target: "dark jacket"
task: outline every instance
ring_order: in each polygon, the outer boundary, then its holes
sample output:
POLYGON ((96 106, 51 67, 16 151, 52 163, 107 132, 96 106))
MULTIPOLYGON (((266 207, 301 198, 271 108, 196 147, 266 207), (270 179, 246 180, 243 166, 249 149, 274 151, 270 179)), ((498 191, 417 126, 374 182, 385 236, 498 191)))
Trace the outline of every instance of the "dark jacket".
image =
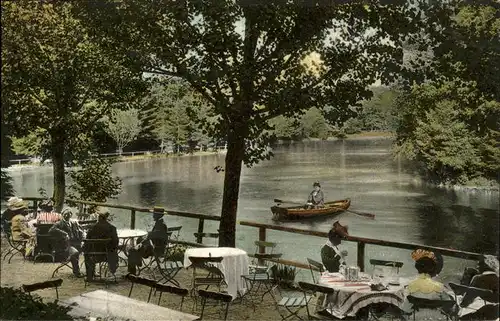
POLYGON ((308 198, 308 202, 313 204, 316 207, 324 207, 324 195, 322 191, 320 190, 316 193, 317 192, 313 190, 310 194, 308 198))
MULTIPOLYGON (((99 221, 93 226, 88 230, 86 238, 89 239, 112 239, 107 245, 107 250, 110 252, 115 252, 118 246, 119 241, 117 233, 116 227, 104 220, 105 221, 99 221)), ((90 251, 97 252, 106 252, 106 247, 102 246, 97 246, 100 244, 93 244, 91 247, 90 243, 85 243, 83 248, 84 252, 90 251)))
POLYGON ((158 254, 163 253, 167 245, 168 241, 168 234, 167 226, 164 222, 162 218, 159 218, 155 223, 152 230, 148 233, 147 240, 151 240, 151 241, 154 246, 155 254, 158 254))
POLYGON ((321 250, 321 256, 323 265, 324 265, 328 272, 332 273, 337 272, 339 272, 341 263, 341 257, 336 253, 334 249, 327 245, 324 245, 321 250))
POLYGON ((52 226, 48 232, 53 238, 56 251, 66 251, 70 246, 74 246, 79 251, 81 247, 81 243, 83 239, 83 230, 78 222, 70 221, 60 220, 52 226))
POLYGON ((485 272, 481 274, 479 274, 474 276, 471 281, 470 286, 485 289, 490 290, 494 293, 496 297, 498 297, 499 291, 499 277, 493 272, 485 272))

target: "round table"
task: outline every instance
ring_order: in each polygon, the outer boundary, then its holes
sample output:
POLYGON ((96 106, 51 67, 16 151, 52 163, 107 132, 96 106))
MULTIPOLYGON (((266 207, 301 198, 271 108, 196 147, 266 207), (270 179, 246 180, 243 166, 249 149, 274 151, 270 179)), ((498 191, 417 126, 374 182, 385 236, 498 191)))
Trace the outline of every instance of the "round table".
POLYGON ((193 248, 185 250, 184 259, 184 267, 187 268, 191 265, 190 256, 197 257, 223 257, 223 260, 216 265, 221 271, 227 284, 227 292, 235 299, 239 293, 242 297, 246 292, 246 285, 240 276, 249 274, 249 261, 247 253, 243 250, 237 248, 219 247, 211 247, 209 248, 193 248))
POLYGON ((328 306, 328 303, 332 303, 329 307, 328 312, 338 318, 355 317, 357 312, 361 309, 371 304, 382 303, 387 303, 399 307, 402 305, 405 299, 405 293, 404 282, 397 286, 389 285, 387 290, 381 291, 374 291, 370 289, 370 284, 374 283, 369 275, 365 273, 360 273, 360 281, 347 281, 343 275, 339 273, 323 273, 319 280, 319 284, 325 286, 335 289, 335 294, 325 299, 324 307, 328 306))
MULTIPOLYGON (((126 257, 128 257, 127 248, 129 244, 129 241, 131 246, 134 246, 134 240, 137 238, 146 236, 148 233, 147 231, 138 229, 118 229, 117 232, 118 238, 119 240, 123 240, 119 249, 123 252, 126 257)), ((126 259, 120 256, 118 257, 126 263, 126 259)))

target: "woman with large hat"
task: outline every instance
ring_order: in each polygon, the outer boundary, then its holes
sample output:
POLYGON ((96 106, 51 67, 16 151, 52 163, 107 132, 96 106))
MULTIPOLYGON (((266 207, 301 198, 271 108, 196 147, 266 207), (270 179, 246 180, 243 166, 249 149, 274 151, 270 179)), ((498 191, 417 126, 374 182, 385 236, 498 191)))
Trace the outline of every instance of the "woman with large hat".
POLYGON ((307 202, 305 207, 309 209, 321 208, 324 207, 324 195, 322 191, 321 192, 321 187, 320 183, 316 181, 316 182, 313 183, 313 191, 309 194, 307 202))
POLYGON ((16 197, 11 197, 8 201, 8 205, 7 203, 9 214, 8 212, 6 216, 4 212, 4 217, 7 221, 10 216, 11 227, 10 228, 12 235, 12 239, 15 241, 20 241, 29 239, 33 236, 31 231, 28 227, 26 223, 26 216, 28 213, 28 205, 25 201, 20 198, 16 197))
POLYGON ((321 254, 322 262, 326 269, 330 272, 339 272, 341 266, 346 266, 345 258, 347 255, 347 251, 341 251, 338 247, 341 243, 341 239, 349 236, 347 226, 342 226, 337 220, 333 225, 332 229, 328 232, 328 240, 321 250, 321 254))

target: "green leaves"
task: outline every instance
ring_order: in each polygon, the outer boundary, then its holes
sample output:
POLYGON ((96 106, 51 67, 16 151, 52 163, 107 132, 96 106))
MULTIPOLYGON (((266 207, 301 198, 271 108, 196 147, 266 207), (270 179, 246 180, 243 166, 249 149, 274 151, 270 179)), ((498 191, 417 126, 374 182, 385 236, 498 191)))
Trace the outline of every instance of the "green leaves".
POLYGON ((115 109, 111 111, 110 116, 106 116, 103 120, 105 124, 105 130, 114 140, 117 143, 120 154, 122 153, 124 147, 136 139, 141 131, 141 122, 139 118, 139 110, 137 109, 119 110, 115 109))

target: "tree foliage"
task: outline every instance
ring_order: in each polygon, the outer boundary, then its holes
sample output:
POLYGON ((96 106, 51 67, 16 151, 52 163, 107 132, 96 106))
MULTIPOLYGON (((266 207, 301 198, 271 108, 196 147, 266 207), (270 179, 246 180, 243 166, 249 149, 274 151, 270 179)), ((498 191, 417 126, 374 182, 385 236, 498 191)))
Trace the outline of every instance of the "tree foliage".
MULTIPOLYGON (((271 134, 268 120, 278 116, 295 116, 312 107, 321 108, 329 103, 333 107, 328 118, 341 123, 356 113, 352 108, 371 95, 367 87, 380 80, 384 83, 393 81, 400 70, 403 58, 402 43, 410 41, 413 35, 419 32, 424 15, 404 1, 384 5, 377 2, 351 1, 290 1, 286 2, 229 0, 197 1, 180 1, 105 0, 97 2, 78 2, 82 19, 96 30, 96 38, 112 44, 108 48, 122 52, 133 52, 138 63, 147 71, 183 79, 211 105, 217 123, 206 129, 227 138, 228 148, 225 163, 225 176, 220 228, 220 245, 234 246, 240 178, 243 160, 248 166, 272 155, 266 152, 271 134)), ((434 15, 429 9, 439 9, 435 7, 423 8, 427 24, 434 15)))
POLYGON ((65 194, 64 163, 88 154, 82 151, 88 148, 88 143, 97 122, 113 108, 122 108, 135 97, 142 84, 141 74, 126 55, 111 56, 103 50, 104 44, 98 44, 89 38, 89 29, 83 25, 73 16, 71 3, 67 1, 2 1, 2 107, 12 135, 18 137, 29 135, 40 129, 45 130, 44 137, 48 143, 47 151, 52 160, 54 169, 54 190, 55 208, 61 210, 65 194))
POLYGON ((139 117, 139 110, 134 108, 125 110, 113 109, 109 116, 105 116, 103 120, 106 132, 111 136, 116 143, 120 154, 122 153, 124 148, 137 138, 141 131, 141 121, 139 117))

